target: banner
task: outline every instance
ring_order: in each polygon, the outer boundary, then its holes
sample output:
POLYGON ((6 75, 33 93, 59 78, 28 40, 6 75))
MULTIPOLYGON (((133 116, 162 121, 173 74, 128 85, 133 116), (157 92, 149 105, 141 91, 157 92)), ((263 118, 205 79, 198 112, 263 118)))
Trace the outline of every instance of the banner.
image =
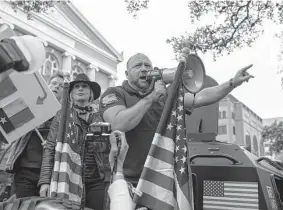
POLYGON ((10 143, 19 138, 31 130, 32 130, 54 116, 61 106, 43 78, 38 72, 31 74, 26 74, 15 72, 13 72, 10 76, 4 79, 0 84, 0 131, 8 143, 10 143))

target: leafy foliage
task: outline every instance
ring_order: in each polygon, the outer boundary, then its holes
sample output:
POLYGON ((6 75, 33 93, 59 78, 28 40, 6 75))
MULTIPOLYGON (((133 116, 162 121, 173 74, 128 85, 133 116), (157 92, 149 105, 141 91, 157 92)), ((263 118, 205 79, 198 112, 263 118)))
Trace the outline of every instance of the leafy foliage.
POLYGON ((280 122, 275 121, 274 123, 269 126, 265 126, 263 129, 262 134, 262 139, 264 142, 269 141, 271 141, 270 151, 272 152, 279 153, 282 149, 283 151, 283 123, 282 121, 280 122))
POLYGON ((27 0, 29 1, 11 1, 9 2, 16 13, 16 11, 20 8, 21 10, 22 8, 24 12, 27 13, 27 18, 30 19, 31 19, 31 17, 30 13, 33 12, 37 13, 46 12, 53 7, 54 7, 55 1, 51 0, 51 1, 31 0, 27 0))
POLYGON ((136 18, 139 11, 141 11, 143 9, 147 9, 148 7, 149 0, 125 0, 125 2, 127 5, 127 7, 126 8, 129 13, 133 15, 134 18, 136 18))
POLYGON ((241 48, 244 46, 251 46, 254 42, 264 30, 263 23, 266 20, 270 20, 276 23, 282 24, 283 20, 282 12, 283 2, 278 3, 271 1, 218 1, 203 0, 199 1, 190 1, 188 5, 190 12, 191 23, 193 24, 202 20, 201 18, 205 16, 211 16, 215 19, 214 23, 198 27, 194 32, 178 37, 173 37, 167 40, 167 43, 171 44, 175 53, 179 52, 183 46, 187 46, 196 53, 199 51, 203 53, 209 51, 213 54, 214 58, 223 55, 224 52, 229 53, 233 52, 236 48, 241 48))
MULTIPOLYGON (((282 24, 283 20, 283 1, 279 2, 273 1, 252 1, 240 0, 236 1, 228 0, 219 1, 209 0, 188 0, 188 5, 191 22, 193 24, 198 24, 198 28, 193 32, 187 33, 178 37, 170 37, 166 42, 172 45, 175 55, 185 46, 189 47, 195 53, 201 52, 202 53, 211 52, 215 58, 224 54, 224 52, 229 54, 237 48, 240 48, 244 46, 251 46, 263 31, 263 22, 266 20, 270 20, 276 23, 282 24), (213 17, 209 20, 215 20, 213 23, 203 24, 203 19, 208 17, 213 17)), ((126 0, 130 9, 127 10, 130 12, 138 12, 142 9, 146 9, 149 1, 147 0, 145 6, 143 7, 140 0, 126 0), (134 5, 133 9, 130 5, 134 5)))

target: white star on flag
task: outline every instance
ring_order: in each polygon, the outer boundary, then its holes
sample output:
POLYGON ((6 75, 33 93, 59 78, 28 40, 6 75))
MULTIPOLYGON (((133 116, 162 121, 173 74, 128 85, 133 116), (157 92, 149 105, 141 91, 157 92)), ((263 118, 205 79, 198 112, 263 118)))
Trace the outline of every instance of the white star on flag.
POLYGON ((179 146, 176 146, 176 152, 179 150, 179 146))
POLYGON ((179 170, 181 174, 185 172, 185 168, 183 167, 182 166, 180 170, 179 170))
POLYGON ((183 163, 183 165, 186 161, 186 157, 184 155, 182 159, 181 159, 183 163))
POLYGON ((181 125, 177 125, 177 130, 181 130, 181 125))
POLYGON ((167 129, 171 130, 173 126, 172 126, 170 122, 167 127, 167 129))
POLYGON ((181 96, 180 95, 179 99, 182 103, 183 100, 183 97, 181 96))
POLYGON ((2 118, 0 119, 2 120, 0 120, 3 125, 6 121, 7 122, 5 118, 6 117, 2 118))
POLYGON ((179 141, 180 139, 180 135, 177 135, 176 137, 176 141, 179 141))
POLYGON ((178 162, 178 156, 175 157, 175 162, 178 162))
POLYGON ((182 149, 185 153, 187 150, 187 148, 184 144, 184 147, 182 149))
POLYGON ((177 121, 182 120, 182 115, 178 115, 177 120, 179 120, 177 121))
POLYGON ((182 111, 183 110, 183 106, 181 105, 178 106, 179 111, 182 111))
POLYGON ((172 111, 172 116, 175 116, 176 118, 176 111, 172 111))

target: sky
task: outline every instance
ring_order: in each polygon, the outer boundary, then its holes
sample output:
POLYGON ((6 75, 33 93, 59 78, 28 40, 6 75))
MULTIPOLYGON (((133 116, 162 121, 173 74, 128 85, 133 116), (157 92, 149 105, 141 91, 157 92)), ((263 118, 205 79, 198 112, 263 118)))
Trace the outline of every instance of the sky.
MULTIPOLYGON (((183 35, 186 31, 191 32, 196 28, 196 25, 191 25, 189 18, 189 10, 187 6, 188 0, 151 0, 148 9, 139 13, 138 18, 134 19, 126 10, 126 5, 123 0, 72 0, 73 3, 80 11, 93 25, 111 44, 119 52, 123 52, 124 57, 124 61, 118 64, 118 80, 116 84, 119 85, 125 78, 124 72, 126 68, 126 63, 129 57, 138 52, 148 55, 154 65, 163 68, 177 66, 172 47, 165 42, 168 37, 183 35)), ((250 64, 254 65, 248 72, 254 76, 255 78, 237 88, 232 91, 233 95, 257 114, 261 118, 283 117, 283 90, 281 87, 281 78, 278 72, 278 65, 280 64, 277 58, 281 46, 279 41, 274 36, 274 32, 278 29, 273 24, 265 24, 264 32, 252 47, 247 47, 240 49, 229 55, 225 55, 214 61, 210 55, 200 56, 205 66, 206 74, 214 78, 220 84, 227 81, 235 75, 238 70, 250 64)))

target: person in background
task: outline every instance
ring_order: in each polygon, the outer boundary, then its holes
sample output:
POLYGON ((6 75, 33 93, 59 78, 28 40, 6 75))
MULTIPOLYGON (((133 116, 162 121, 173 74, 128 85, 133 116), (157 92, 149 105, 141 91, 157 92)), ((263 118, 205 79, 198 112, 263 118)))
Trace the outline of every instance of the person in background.
MULTIPOLYGON (((43 149, 44 144, 36 131, 32 130, 23 136, 19 139, 13 144, 6 163, 5 171, 14 174, 14 187, 17 198, 36 196, 39 196, 39 190, 38 184, 42 159, 43 149)), ((59 102, 61 101, 62 94, 63 88, 63 73, 58 72, 52 76, 51 76, 48 82, 49 87, 59 102)), ((53 118, 52 118, 41 125, 37 128, 41 136, 42 136, 45 140, 49 131, 50 125, 53 118)))
POLYGON ((89 80, 88 76, 82 73, 77 75, 74 81, 70 82, 69 94, 70 98, 70 113, 68 116, 70 121, 66 122, 70 130, 66 130, 64 140, 62 141, 57 139, 58 135, 58 129, 61 118, 61 112, 59 111, 53 120, 48 137, 43 157, 41 173, 39 182, 40 188, 40 196, 46 197, 66 198, 73 201, 85 204, 85 207, 97 210, 103 210, 104 206, 104 200, 108 183, 110 179, 110 170, 108 158, 108 154, 101 147, 95 146, 95 142, 91 141, 86 141, 86 136, 92 123, 103 121, 99 114, 94 112, 90 106, 100 95, 101 89, 98 83, 89 80), (66 158, 63 160, 58 158, 60 144, 63 148, 61 154, 66 158), (68 169, 61 170, 57 167, 63 161, 68 169), (55 180, 54 174, 60 174, 56 177, 64 177, 64 180, 55 180), (60 185, 54 184, 55 182, 60 183, 60 185))

